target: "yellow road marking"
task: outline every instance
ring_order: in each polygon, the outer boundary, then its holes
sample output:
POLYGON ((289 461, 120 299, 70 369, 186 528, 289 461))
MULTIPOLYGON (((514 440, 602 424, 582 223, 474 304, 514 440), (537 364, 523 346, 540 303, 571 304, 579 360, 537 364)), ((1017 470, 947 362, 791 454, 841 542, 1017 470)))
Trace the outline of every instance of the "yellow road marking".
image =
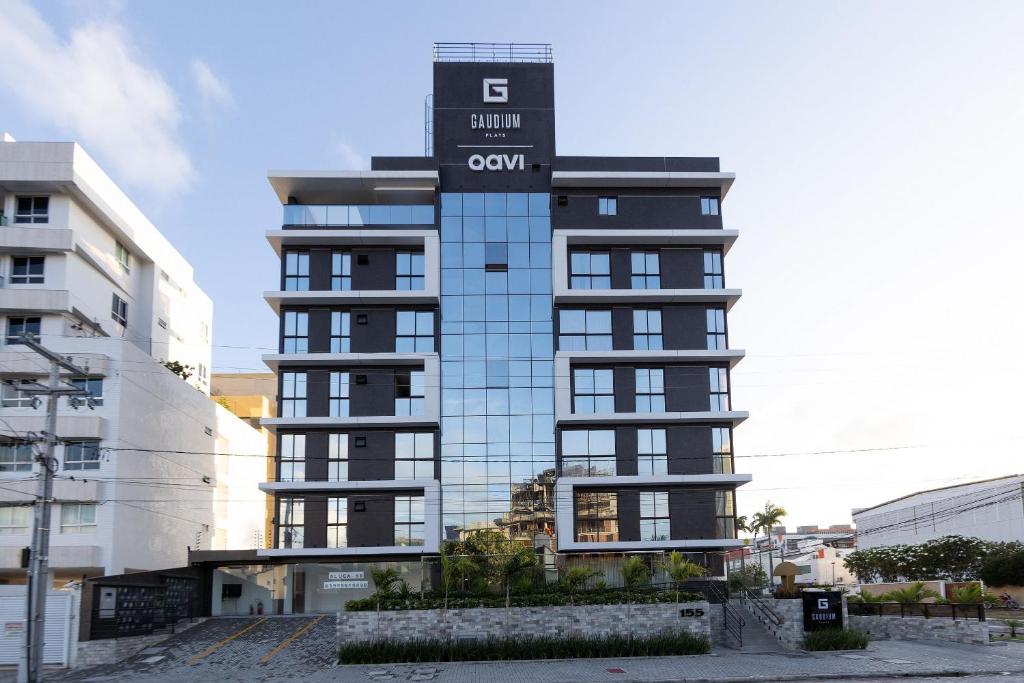
POLYGON ((238 631, 208 648, 202 652, 196 655, 190 660, 189 665, 194 665, 203 659, 249 631, 255 628, 268 619, 264 617, 238 631))
POLYGON ((300 628, 283 641, 272 650, 262 657, 259 662, 261 665, 266 663, 307 631, 324 619, 326 615, 322 615, 300 628))

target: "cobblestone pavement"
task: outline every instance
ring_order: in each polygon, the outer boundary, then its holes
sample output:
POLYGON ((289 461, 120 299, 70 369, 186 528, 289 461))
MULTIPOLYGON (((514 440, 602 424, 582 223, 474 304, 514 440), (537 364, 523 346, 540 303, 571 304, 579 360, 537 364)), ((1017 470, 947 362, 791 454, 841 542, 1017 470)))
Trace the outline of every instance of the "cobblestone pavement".
MULTIPOLYGON (((308 617, 234 618, 212 619, 120 663, 80 671, 47 673, 47 680, 62 683, 180 683, 243 681, 257 683, 303 679, 311 683, 372 683, 380 681, 436 681, 440 683, 497 683, 511 680, 520 683, 555 683, 613 681, 833 681, 837 680, 882 681, 897 676, 937 676, 953 674, 990 674, 963 678, 966 683, 994 683, 998 681, 1024 681, 1024 642, 989 647, 934 641, 875 641, 862 653, 739 652, 723 648, 704 656, 650 658, 402 665, 334 666, 334 618, 321 618, 308 617)), ((949 681, 930 677, 915 680, 949 681)))

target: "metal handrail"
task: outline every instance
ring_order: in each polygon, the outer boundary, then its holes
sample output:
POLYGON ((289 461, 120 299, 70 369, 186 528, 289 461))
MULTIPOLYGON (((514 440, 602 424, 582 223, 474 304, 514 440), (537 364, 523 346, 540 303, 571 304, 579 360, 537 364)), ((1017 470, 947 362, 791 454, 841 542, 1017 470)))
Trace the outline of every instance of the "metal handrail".
POLYGON ((745 625, 745 621, 736 609, 732 608, 729 601, 729 597, 722 589, 720 585, 714 582, 708 582, 704 588, 706 597, 711 604, 713 596, 719 602, 720 602, 723 608, 723 624, 726 632, 735 639, 739 648, 742 648, 743 644, 742 632, 745 625))
POLYGON ((784 619, 770 607, 765 601, 755 594, 748 588, 743 588, 741 594, 741 600, 750 601, 764 617, 774 625, 779 626, 783 623, 784 619))
POLYGON ((959 610, 960 618, 968 619, 975 618, 982 622, 987 620, 984 604, 934 603, 906 603, 884 602, 872 603, 866 602, 860 603, 852 602, 847 605, 850 615, 878 616, 923 617, 927 619, 936 618, 949 618, 957 620, 959 610))
POLYGON ((552 44, 542 43, 498 43, 476 42, 442 42, 433 44, 433 62, 508 62, 553 63, 552 44))

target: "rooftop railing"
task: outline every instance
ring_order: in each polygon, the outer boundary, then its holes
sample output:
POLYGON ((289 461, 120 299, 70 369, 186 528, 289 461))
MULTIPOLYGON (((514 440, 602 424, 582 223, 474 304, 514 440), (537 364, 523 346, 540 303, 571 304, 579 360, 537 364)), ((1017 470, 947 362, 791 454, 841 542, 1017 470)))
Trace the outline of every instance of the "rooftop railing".
POLYGON ((292 226, 335 227, 354 227, 374 225, 434 225, 434 205, 284 205, 283 225, 292 226))
POLYGON ((525 63, 553 63, 553 58, 551 44, 525 43, 480 43, 474 42, 446 43, 433 43, 433 62, 502 62, 525 63))

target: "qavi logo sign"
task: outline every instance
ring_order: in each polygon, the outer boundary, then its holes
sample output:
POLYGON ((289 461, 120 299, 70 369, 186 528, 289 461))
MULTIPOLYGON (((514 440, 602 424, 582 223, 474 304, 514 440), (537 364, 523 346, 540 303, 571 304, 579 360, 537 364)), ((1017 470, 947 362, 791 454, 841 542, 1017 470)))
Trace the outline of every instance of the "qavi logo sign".
POLYGON ((508 78, 483 78, 483 103, 508 103, 508 78))
POLYGON ((491 154, 486 156, 479 154, 474 154, 469 157, 468 162, 469 169, 473 171, 502 171, 525 170, 525 158, 523 154, 515 154, 511 155, 503 154, 491 154))

